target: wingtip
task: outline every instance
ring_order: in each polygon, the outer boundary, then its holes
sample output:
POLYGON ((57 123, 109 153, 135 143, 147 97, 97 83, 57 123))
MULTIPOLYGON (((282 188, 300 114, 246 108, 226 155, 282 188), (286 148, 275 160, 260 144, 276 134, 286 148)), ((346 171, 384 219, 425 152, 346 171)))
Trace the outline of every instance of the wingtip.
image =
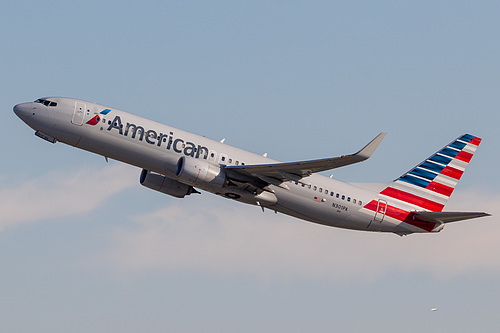
POLYGON ((364 159, 368 159, 373 153, 387 134, 387 132, 382 132, 379 134, 370 142, 363 148, 358 152, 356 154, 364 159))

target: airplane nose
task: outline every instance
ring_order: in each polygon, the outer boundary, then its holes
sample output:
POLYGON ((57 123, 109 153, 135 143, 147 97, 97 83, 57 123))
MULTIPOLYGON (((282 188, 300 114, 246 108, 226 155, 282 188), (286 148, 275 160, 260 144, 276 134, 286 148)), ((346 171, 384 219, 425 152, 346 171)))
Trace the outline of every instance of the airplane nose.
POLYGON ((22 103, 14 106, 13 109, 14 113, 21 119, 27 115, 29 111, 29 106, 27 105, 32 103, 22 103))
POLYGON ((14 114, 15 113, 19 118, 21 114, 22 112, 22 108, 23 110, 22 104, 18 104, 13 107, 14 114))

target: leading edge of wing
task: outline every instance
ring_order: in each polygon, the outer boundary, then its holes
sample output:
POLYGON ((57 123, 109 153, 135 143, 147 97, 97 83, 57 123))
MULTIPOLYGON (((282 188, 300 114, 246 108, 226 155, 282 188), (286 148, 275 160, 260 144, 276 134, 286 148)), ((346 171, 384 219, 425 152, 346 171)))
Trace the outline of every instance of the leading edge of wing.
POLYGON ((296 181, 301 178, 308 176, 313 173, 329 170, 364 161, 370 157, 385 136, 387 132, 382 132, 363 148, 354 154, 331 158, 303 161, 266 164, 249 165, 231 166, 227 166, 226 169, 253 176, 264 176, 276 178, 282 180, 292 180, 296 181))

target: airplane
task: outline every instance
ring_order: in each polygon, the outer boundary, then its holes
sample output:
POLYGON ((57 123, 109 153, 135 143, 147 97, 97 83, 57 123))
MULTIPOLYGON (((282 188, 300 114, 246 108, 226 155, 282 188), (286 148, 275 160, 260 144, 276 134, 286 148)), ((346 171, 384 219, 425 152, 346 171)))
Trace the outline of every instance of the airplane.
POLYGON ((346 183, 318 173, 368 160, 387 133, 382 132, 357 153, 336 157, 293 162, 280 162, 267 157, 228 145, 221 141, 214 140, 134 115, 118 109, 72 98, 48 97, 31 102, 18 104, 13 107, 15 114, 35 131, 35 135, 52 143, 61 142, 94 153, 141 168, 139 183, 150 189, 178 198, 198 193, 200 189, 226 198, 278 212, 311 222, 334 227, 363 231, 388 232, 402 236, 414 233, 429 233, 441 231, 447 223, 491 215, 484 212, 443 212, 444 207, 481 141, 478 137, 468 134, 462 135, 392 182, 367 184, 346 183))

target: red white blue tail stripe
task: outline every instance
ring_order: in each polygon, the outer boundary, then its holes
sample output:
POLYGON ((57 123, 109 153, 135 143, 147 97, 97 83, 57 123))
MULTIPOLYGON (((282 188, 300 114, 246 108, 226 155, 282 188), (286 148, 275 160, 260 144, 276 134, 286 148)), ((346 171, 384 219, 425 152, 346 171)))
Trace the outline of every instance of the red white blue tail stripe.
POLYGON ((414 168, 395 181, 388 187, 381 192, 381 194, 404 202, 416 206, 417 209, 431 211, 441 211, 452 193, 481 141, 481 139, 469 134, 465 134, 460 137, 414 168))
MULTIPOLYGON (((455 140, 393 182, 380 193, 382 198, 393 204, 388 204, 386 210, 386 216, 402 221, 428 231, 432 231, 436 224, 422 221, 416 221, 412 216, 412 212, 424 211, 441 212, 455 188, 481 141, 478 137, 466 133, 455 140)), ((377 201, 373 201, 364 207, 375 212, 377 205, 377 201)))

